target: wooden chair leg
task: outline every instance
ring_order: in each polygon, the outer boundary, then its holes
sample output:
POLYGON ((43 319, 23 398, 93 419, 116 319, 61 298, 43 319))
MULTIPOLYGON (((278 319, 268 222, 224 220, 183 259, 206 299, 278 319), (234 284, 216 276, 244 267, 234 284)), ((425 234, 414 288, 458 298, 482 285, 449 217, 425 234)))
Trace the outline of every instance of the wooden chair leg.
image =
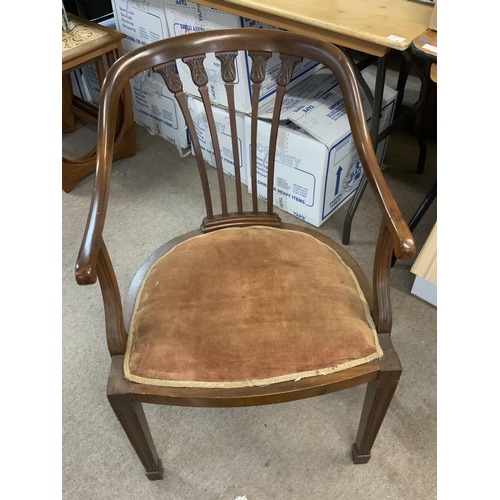
POLYGON ((107 397, 117 417, 142 463, 146 470, 146 476, 151 480, 163 479, 163 468, 162 463, 158 456, 141 403, 133 400, 130 395, 129 388, 130 382, 124 378, 123 367, 124 355, 116 355, 112 357, 110 375, 108 380, 107 397))
POLYGON ((392 343, 388 334, 379 335, 381 345, 384 350, 384 357, 380 359, 381 370, 379 378, 369 383, 367 389, 357 436, 356 440, 352 447, 352 455, 354 464, 364 464, 368 462, 371 456, 370 452, 383 421, 399 381, 402 370, 398 355, 392 348, 392 343))
POLYGON ((149 480, 159 480, 163 478, 163 466, 161 461, 158 457, 157 453, 144 412, 141 402, 133 401, 129 395, 119 394, 108 394, 108 399, 115 413, 144 467, 146 471, 146 475, 149 480))
POLYGON ((70 73, 62 76, 62 133, 70 133, 76 131, 76 120, 75 116, 71 110, 73 91, 71 82, 71 78, 70 73))

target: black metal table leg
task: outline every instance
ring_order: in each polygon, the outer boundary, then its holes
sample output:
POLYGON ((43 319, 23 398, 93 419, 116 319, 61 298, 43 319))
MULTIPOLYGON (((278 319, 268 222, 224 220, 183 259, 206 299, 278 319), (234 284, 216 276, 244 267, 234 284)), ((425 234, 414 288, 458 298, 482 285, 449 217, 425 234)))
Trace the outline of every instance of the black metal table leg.
POLYGON ((395 116, 399 113, 400 108, 404 98, 406 84, 407 82, 410 70, 410 64, 408 60, 403 55, 397 83, 396 89, 398 93, 395 110, 395 116))

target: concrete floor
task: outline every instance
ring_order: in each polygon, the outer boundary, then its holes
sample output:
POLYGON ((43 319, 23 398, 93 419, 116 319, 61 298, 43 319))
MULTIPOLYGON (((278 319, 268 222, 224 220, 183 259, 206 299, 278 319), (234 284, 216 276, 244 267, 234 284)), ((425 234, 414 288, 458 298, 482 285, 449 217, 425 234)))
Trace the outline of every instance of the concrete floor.
MULTIPOLYGON (((352 465, 349 448, 355 438, 365 387, 281 405, 233 409, 203 409, 144 405, 156 446, 165 468, 165 480, 149 483, 140 463, 106 400, 106 386, 110 363, 105 337, 103 309, 99 286, 79 287, 74 280, 74 266, 85 226, 94 179, 91 174, 69 194, 62 192, 63 284, 63 499, 232 500, 244 495, 248 500, 365 499, 428 500, 436 497, 436 308, 409 293, 415 277, 410 271, 413 260, 396 263, 392 273, 392 296, 394 316, 393 341, 403 364, 403 376, 372 453, 372 459, 367 465, 352 465)), ((180 159, 176 147, 137 126, 137 156, 117 161, 113 169, 110 200, 104 236, 124 296, 137 269, 156 248, 170 239, 200 225, 204 209, 194 157, 180 159)), ((436 144, 431 140, 424 175, 415 174, 418 149, 415 138, 403 129, 390 136, 383 172, 406 219, 411 218, 436 176, 436 144)), ((380 216, 374 198, 367 189, 354 220, 351 242, 347 248, 370 278, 380 216)), ((74 158, 88 151, 95 141, 95 129, 80 122, 76 132, 63 137, 63 155, 74 158)), ((437 218, 435 202, 413 233, 420 249, 437 218)), ((319 229, 340 243, 346 205, 319 229)), ((276 209, 285 221, 303 225, 308 224, 276 209)), ((208 167, 209 176, 215 180, 215 169, 208 167)))

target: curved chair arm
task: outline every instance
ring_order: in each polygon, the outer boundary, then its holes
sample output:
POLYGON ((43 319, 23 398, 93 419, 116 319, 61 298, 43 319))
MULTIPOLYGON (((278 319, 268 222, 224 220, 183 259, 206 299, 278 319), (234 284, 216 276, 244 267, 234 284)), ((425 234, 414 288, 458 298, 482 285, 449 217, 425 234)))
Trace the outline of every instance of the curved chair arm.
MULTIPOLYGON (((371 140, 370 135, 361 102, 361 98, 357 81, 351 66, 345 56, 335 61, 342 67, 342 71, 338 73, 334 71, 338 80, 343 94, 352 133, 364 172, 383 214, 384 221, 392 236, 394 252, 398 259, 411 258, 415 252, 415 243, 412 235, 388 186, 380 168, 371 140), (364 119, 359 119, 361 114, 364 119)), ((334 66, 327 65, 334 70, 334 66)))
POLYGON ((88 218, 75 269, 76 282, 81 285, 86 285, 95 283, 97 279, 97 263, 100 251, 103 246, 102 238, 109 195, 111 173, 113 157, 115 132, 119 101, 123 90, 128 83, 131 77, 161 62, 161 55, 146 46, 122 57, 114 63, 106 74, 101 90, 97 130, 97 139, 96 176, 88 218), (140 53, 146 52, 149 57, 141 58, 140 53))
MULTIPOLYGON (((412 234, 398 207, 382 173, 370 141, 370 148, 362 152, 358 149, 360 157, 364 154, 365 158, 361 160, 365 174, 383 214, 384 222, 392 236, 394 253, 398 259, 407 259, 412 257, 415 253, 416 248, 414 239, 412 234)), ((368 135, 367 141, 370 140, 368 135)))
POLYGON ((377 242, 373 272, 373 299, 372 314, 379 334, 392 332, 392 312, 390 296, 390 275, 392 255, 393 251, 398 259, 411 258, 415 253, 415 241, 384 178, 374 151, 361 101, 358 84, 351 65, 344 54, 338 55, 336 47, 326 48, 327 55, 325 65, 331 69, 339 82, 357 151, 365 174, 382 212, 382 221, 377 242))
MULTIPOLYGON (((97 279, 97 264, 100 251, 103 247, 102 237, 109 194, 110 180, 113 155, 116 120, 119 100, 126 81, 121 82, 117 91, 111 89, 114 78, 106 77, 101 94, 101 105, 99 110, 97 149, 96 175, 89 214, 75 269, 76 282, 81 285, 86 285, 95 283, 97 279)), ((113 73, 113 66, 108 73, 113 73)))

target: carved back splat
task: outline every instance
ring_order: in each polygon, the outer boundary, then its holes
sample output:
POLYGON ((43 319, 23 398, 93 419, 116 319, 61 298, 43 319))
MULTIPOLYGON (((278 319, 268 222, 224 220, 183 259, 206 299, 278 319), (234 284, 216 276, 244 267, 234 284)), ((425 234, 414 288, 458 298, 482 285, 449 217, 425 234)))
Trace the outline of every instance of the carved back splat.
POLYGON ((229 212, 219 139, 209 95, 209 78, 204 66, 205 54, 183 57, 182 61, 188 65, 193 83, 197 86, 204 107, 215 158, 221 203, 221 214, 214 216, 208 179, 201 149, 193 119, 187 105, 182 83, 176 71, 175 60, 152 68, 162 76, 167 87, 174 95, 185 117, 199 168, 207 210, 207 218, 203 221, 202 229, 207 232, 221 227, 250 225, 255 223, 280 227, 280 220, 273 210, 274 171, 277 136, 282 103, 286 88, 290 81, 296 64, 301 61, 302 57, 280 54, 281 66, 276 76, 276 98, 271 129, 267 170, 267 212, 259 212, 257 190, 257 144, 258 108, 262 83, 266 76, 266 66, 273 53, 250 50, 248 54, 252 61, 252 65, 250 77, 252 82, 252 114, 251 123, 250 180, 252 187, 252 212, 244 212, 243 207, 241 173, 242 160, 238 143, 238 135, 234 89, 237 72, 236 65, 237 51, 215 52, 215 57, 221 62, 220 77, 224 83, 227 99, 235 179, 236 197, 236 212, 229 212))
MULTIPOLYGON (((191 138, 192 143, 194 148, 197 152, 201 151, 198 138, 196 133, 191 115, 187 105, 186 97, 183 91, 183 87, 182 82, 177 72, 175 60, 154 68, 154 71, 161 75, 169 91, 173 94, 177 101, 185 119, 191 138)), ((205 164, 201 154, 196 154, 196 159, 202 185, 207 215, 208 220, 214 218, 210 189, 205 164)))

